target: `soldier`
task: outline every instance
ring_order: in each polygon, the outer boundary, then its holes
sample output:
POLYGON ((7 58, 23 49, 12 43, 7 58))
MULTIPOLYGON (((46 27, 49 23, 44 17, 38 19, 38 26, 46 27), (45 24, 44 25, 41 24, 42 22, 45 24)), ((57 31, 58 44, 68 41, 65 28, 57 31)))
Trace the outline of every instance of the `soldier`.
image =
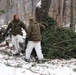
POLYGON ((14 55, 19 55, 22 49, 23 45, 22 43, 23 43, 22 35, 23 35, 21 28, 23 28, 25 31, 26 33, 26 28, 24 23, 21 21, 20 22, 19 15, 17 14, 13 16, 13 20, 8 24, 8 26, 3 35, 4 38, 5 36, 10 29, 11 29, 12 40, 12 44, 15 46, 16 52, 15 50, 14 55))
POLYGON ((41 27, 45 28, 46 27, 41 25, 36 21, 35 21, 33 17, 29 17, 31 18, 29 20, 30 24, 26 32, 27 33, 27 37, 28 41, 26 51, 25 57, 25 61, 29 62, 30 60, 31 53, 34 47, 36 52, 37 53, 38 59, 39 60, 43 60, 44 59, 41 48, 41 39, 42 41, 40 28, 41 27))

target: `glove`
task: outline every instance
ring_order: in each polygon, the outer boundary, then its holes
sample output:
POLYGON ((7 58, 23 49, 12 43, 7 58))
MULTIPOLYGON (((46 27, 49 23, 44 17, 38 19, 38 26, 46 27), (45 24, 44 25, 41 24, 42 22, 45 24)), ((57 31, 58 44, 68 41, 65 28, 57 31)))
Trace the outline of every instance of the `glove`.
POLYGON ((3 34, 3 39, 5 39, 5 34, 3 34))
POLYGON ((47 28, 48 28, 48 24, 44 22, 40 23, 45 26, 47 28))

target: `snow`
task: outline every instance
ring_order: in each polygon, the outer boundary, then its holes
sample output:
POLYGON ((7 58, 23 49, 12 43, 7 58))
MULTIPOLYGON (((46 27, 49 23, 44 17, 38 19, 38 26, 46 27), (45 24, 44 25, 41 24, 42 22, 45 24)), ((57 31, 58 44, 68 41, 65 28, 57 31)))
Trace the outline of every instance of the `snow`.
POLYGON ((67 25, 63 24, 63 27, 68 28, 70 27, 70 23, 66 24, 67 25))
POLYGON ((7 67, 6 65, 2 64, 0 64, 0 74, 3 75, 39 75, 31 72, 31 71, 20 68, 17 68, 17 69, 13 67, 7 67))
POLYGON ((26 37, 26 33, 24 29, 22 30, 23 36, 24 40, 26 37))
POLYGON ((41 0, 40 0, 36 6, 37 7, 41 8, 41 0))
POLYGON ((4 23, 4 20, 2 19, 0 19, 0 25, 1 27, 4 23))
MULTIPOLYGON (((52 60, 50 58, 47 62, 43 63, 29 62, 29 63, 24 61, 25 54, 20 56, 14 56, 10 55, 11 51, 15 51, 14 50, 6 46, 7 47, 0 47, 0 74, 3 75, 76 75, 76 59, 73 58, 69 60, 62 59, 58 60, 60 59, 56 59, 52 60)), ((0 44, 2 44, 6 43, 4 42, 2 43, 0 44)), ((10 43, 11 46, 10 47, 13 45, 10 43)))

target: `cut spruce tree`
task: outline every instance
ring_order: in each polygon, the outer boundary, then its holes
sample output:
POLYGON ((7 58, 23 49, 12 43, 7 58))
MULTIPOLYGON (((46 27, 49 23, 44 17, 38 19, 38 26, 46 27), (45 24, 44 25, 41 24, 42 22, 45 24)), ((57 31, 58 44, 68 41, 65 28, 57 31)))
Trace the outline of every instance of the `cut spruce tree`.
POLYGON ((62 28, 64 27, 60 28, 59 28, 56 21, 52 18, 47 18, 45 21, 46 24, 47 22, 48 26, 42 33, 42 40, 43 38, 42 43, 42 48, 45 58, 65 58, 65 59, 73 57, 74 58, 76 58, 76 33, 69 28, 62 28))
MULTIPOLYGON (((47 16, 50 16, 48 15, 51 3, 51 0, 41 0, 41 2, 40 6, 37 6, 35 12, 35 17, 38 22, 43 22, 48 25, 44 31, 42 31, 42 40, 43 38, 42 43, 42 48, 45 58, 70 58, 72 57, 76 58, 76 34, 72 29, 68 28, 64 28, 61 26, 62 27, 57 27, 59 26, 55 20, 52 18, 47 16)), ((34 55, 34 52, 33 53, 34 55)))
MULTIPOLYGON (((64 27, 60 28, 59 28, 57 23, 53 18, 49 17, 45 19, 44 23, 46 23, 48 25, 47 28, 46 27, 44 31, 42 31, 42 40, 43 38, 42 43, 42 50, 45 58, 52 59, 54 59, 59 58, 57 59, 64 58, 66 59, 71 58, 76 58, 76 33, 75 32, 70 29, 72 28, 62 28, 64 27)), ((34 52, 33 50, 32 55, 36 56, 35 50, 34 52)))

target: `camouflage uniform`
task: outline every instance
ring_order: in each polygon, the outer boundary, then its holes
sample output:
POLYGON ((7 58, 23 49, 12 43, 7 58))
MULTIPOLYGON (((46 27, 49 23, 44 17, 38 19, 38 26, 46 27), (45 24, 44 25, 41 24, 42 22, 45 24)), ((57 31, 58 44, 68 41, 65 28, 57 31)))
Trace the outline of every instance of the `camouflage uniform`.
POLYGON ((24 28, 22 29, 26 30, 26 28, 23 22, 19 20, 17 21, 14 20, 10 22, 4 34, 6 34, 10 28, 11 30, 11 34, 15 36, 19 34, 19 35, 23 35, 22 32, 21 28, 24 28))
POLYGON ((21 29, 22 27, 25 31, 26 29, 26 28, 23 22, 19 20, 15 21, 17 20, 14 20, 10 22, 6 30, 5 31, 4 35, 6 35, 6 34, 11 28, 12 41, 13 45, 14 45, 16 50, 15 53, 16 55, 16 53, 20 53, 22 49, 23 40, 22 37, 23 34, 21 29))
POLYGON ((39 23, 33 20, 34 21, 30 22, 30 24, 26 32, 27 32, 28 44, 27 43, 26 54, 26 59, 29 60, 30 58, 31 53, 33 49, 34 47, 37 54, 39 60, 42 60, 43 58, 43 56, 41 48, 41 39, 42 41, 41 34, 41 28, 45 28, 46 27, 39 24, 39 23))
POLYGON ((30 24, 26 32, 27 32, 27 37, 29 41, 41 41, 42 40, 41 33, 41 29, 44 29, 45 27, 45 26, 40 24, 36 21, 34 21, 31 23, 30 24))

